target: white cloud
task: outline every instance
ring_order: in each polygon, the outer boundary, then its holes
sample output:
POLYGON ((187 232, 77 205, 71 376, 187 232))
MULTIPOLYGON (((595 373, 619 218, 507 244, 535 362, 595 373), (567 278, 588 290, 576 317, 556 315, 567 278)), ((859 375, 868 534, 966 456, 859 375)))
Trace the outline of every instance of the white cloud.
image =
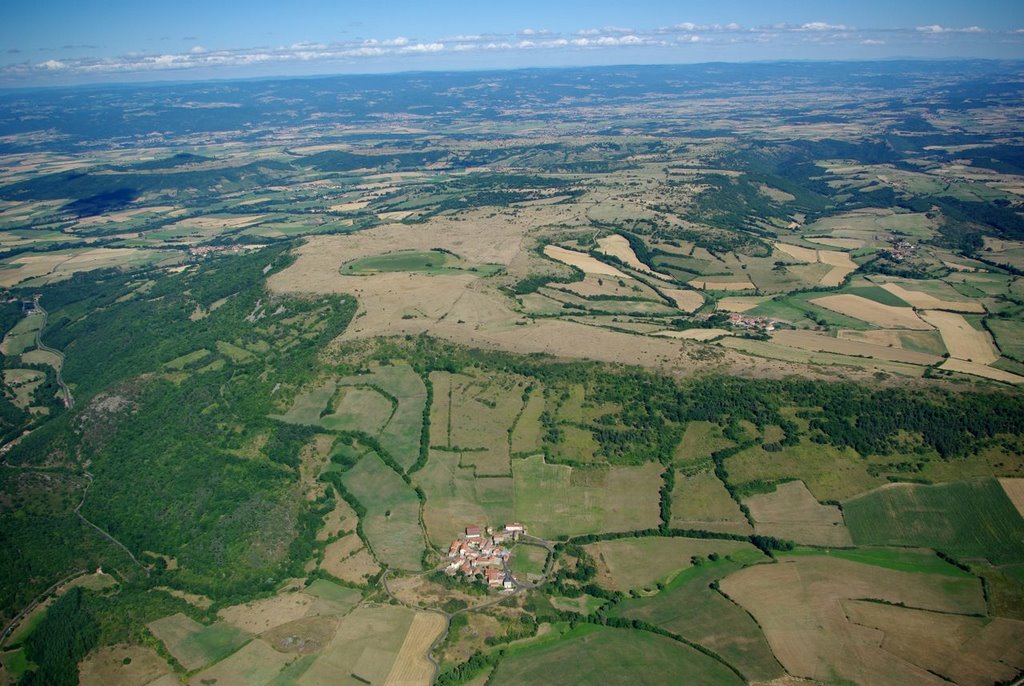
POLYGON ((418 43, 400 48, 402 52, 411 53, 434 53, 443 51, 445 47, 443 43, 437 42, 432 43, 418 43))
POLYGON ((840 24, 835 25, 819 21, 814 22, 805 23, 800 26, 800 30, 811 31, 848 31, 850 27, 840 24))
POLYGON ((49 71, 62 70, 67 68, 67 63, 60 61, 51 59, 43 62, 39 64, 39 67, 49 71))
POLYGON ((208 52, 204 47, 197 45, 191 48, 189 52, 193 54, 200 54, 208 52))
POLYGON ((915 27, 918 32, 934 34, 949 33, 985 33, 986 30, 976 25, 962 28, 951 28, 936 24, 931 25, 921 26, 915 27))
POLYGON ((863 45, 873 46, 880 45, 884 45, 887 43, 883 40, 873 39, 865 39, 860 42, 863 45))

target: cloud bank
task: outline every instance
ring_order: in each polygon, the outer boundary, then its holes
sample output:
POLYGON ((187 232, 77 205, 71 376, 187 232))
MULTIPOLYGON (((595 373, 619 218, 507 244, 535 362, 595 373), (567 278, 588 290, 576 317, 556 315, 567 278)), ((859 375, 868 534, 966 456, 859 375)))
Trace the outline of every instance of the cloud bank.
MULTIPOLYGON (((944 40, 951 48, 978 47, 997 40, 1020 56, 1024 56, 1024 29, 990 30, 978 26, 948 27, 936 24, 894 29, 861 28, 821 21, 748 27, 736 23, 700 24, 685 21, 644 31, 618 26, 586 27, 564 34, 529 26, 509 33, 475 34, 419 39, 400 36, 329 42, 301 42, 279 47, 213 48, 198 44, 179 52, 125 54, 117 56, 47 56, 41 59, 17 61, 0 66, 0 79, 7 82, 45 81, 56 76, 72 80, 201 70, 205 74, 228 67, 243 68, 255 65, 334 65, 340 70, 372 69, 374 64, 383 62, 401 68, 417 68, 416 60, 428 56, 464 56, 474 53, 560 52, 565 53, 630 50, 632 56, 646 49, 684 61, 695 45, 706 49, 723 48, 722 57, 728 59, 728 49, 746 46, 780 46, 796 48, 803 46, 855 46, 868 58, 882 46, 899 46, 912 55, 914 47, 933 46, 944 40)), ((759 58, 748 51, 744 59, 759 58)))

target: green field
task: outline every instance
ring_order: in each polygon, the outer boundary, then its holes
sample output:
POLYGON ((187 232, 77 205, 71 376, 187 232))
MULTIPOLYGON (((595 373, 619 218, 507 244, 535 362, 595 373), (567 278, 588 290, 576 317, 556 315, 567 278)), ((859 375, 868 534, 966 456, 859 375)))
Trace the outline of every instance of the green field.
POLYGON ((334 399, 334 412, 319 418, 319 424, 328 430, 337 431, 354 431, 376 436, 395 410, 391 400, 372 387, 354 386, 341 386, 334 399))
POLYGON ((711 454, 719 450, 735 445, 733 441, 725 437, 722 432, 722 427, 715 423, 704 421, 690 421, 687 426, 674 455, 677 465, 683 466, 710 458, 711 454))
POLYGON ((625 629, 613 629, 584 623, 561 635, 551 634, 536 642, 515 648, 501 661, 489 683, 495 686, 572 683, 582 684, 599 683, 627 683, 641 685, 660 686, 670 683, 715 686, 744 683, 734 673, 717 661, 685 645, 668 638, 645 632, 625 629))
POLYGON ((1024 521, 995 479, 984 479, 931 486, 907 484, 875 491, 845 503, 843 507, 846 522, 855 543, 865 545, 921 546, 943 551, 960 558, 986 558, 995 565, 1024 562, 1024 521))
POLYGON ((987 322, 988 327, 994 335, 997 344, 1001 352, 1018 360, 1024 360, 1024 322, 1007 319, 1003 319, 992 317, 987 322))
POLYGON ((43 317, 38 315, 32 315, 21 318, 5 336, 3 341, 4 355, 18 355, 35 347, 36 336, 43 323, 43 317))
POLYGON ((248 634, 230 625, 220 622, 210 625, 202 625, 180 613, 151 622, 148 626, 153 634, 162 641, 167 650, 186 668, 192 670, 215 662, 234 652, 251 638, 248 634))
POLYGON ((727 557, 714 562, 705 561, 701 566, 692 567, 682 573, 663 590, 652 596, 625 600, 612 610, 613 616, 643 620, 700 644, 714 651, 746 676, 748 680, 765 681, 782 676, 783 671, 756 622, 747 612, 708 586, 712 583, 763 557, 759 553, 746 551, 731 559, 727 557))
POLYGON ((304 589, 305 593, 326 602, 336 614, 344 614, 356 606, 361 599, 361 592, 353 588, 345 587, 323 579, 316 579, 304 589))
POLYGON ((415 272, 431 274, 439 274, 456 273, 468 271, 486 275, 494 274, 501 269, 501 265, 487 265, 471 266, 453 254, 438 250, 426 251, 418 251, 408 250, 357 259, 343 265, 340 272, 346 275, 364 275, 389 272, 415 272))
POLYGON ((694 528, 731 533, 746 534, 751 532, 750 526, 738 505, 712 470, 707 469, 690 476, 677 473, 672 498, 672 512, 671 523, 673 527, 684 528, 694 528))
POLYGON ((513 549, 513 554, 509 565, 514 575, 525 579, 526 575, 539 575, 543 574, 548 554, 544 548, 532 545, 520 544, 513 549))
POLYGON ((414 475, 416 485, 422 488, 427 497, 423 513, 424 523, 432 543, 439 546, 445 546, 463 532, 465 526, 470 524, 500 526, 514 518, 513 505, 513 483, 510 477, 475 478, 473 469, 459 466, 461 457, 459 453, 435 450, 430 453, 426 466, 414 475))
POLYGON ((870 476, 866 461, 850 448, 839 449, 831 445, 814 443, 805 439, 796 445, 784 447, 782 451, 768 452, 758 446, 751 447, 726 460, 730 483, 740 487, 752 481, 772 481, 789 478, 797 478, 804 481, 810 491, 819 501, 832 500, 843 500, 865 492, 886 482, 883 478, 870 476))
POLYGON ((658 523, 658 490, 661 486, 661 465, 650 464, 639 467, 614 467, 574 468, 546 463, 541 455, 513 461, 516 518, 529 526, 533 534, 548 538, 563 535, 574 535, 607 531, 626 531, 656 527, 658 523))
POLYGON ((343 474, 342 479, 346 487, 366 510, 366 515, 363 519, 363 528, 375 555, 381 563, 401 569, 416 570, 420 568, 425 545, 419 523, 419 501, 412 487, 404 481, 373 452, 361 458, 353 468, 343 474))
POLYGON ((780 559, 797 556, 827 556, 899 571, 950 576, 971 579, 973 575, 939 558, 933 551, 908 548, 881 548, 863 547, 851 549, 797 548, 791 551, 780 552, 775 555, 780 559))
POLYGON ((642 537, 617 539, 586 545, 586 551, 597 561, 598 573, 597 582, 604 587, 622 592, 641 589, 652 590, 659 583, 669 583, 692 568, 694 559, 703 560, 713 554, 720 556, 733 556, 739 559, 762 559, 762 555, 750 544, 744 541, 675 537, 642 537))

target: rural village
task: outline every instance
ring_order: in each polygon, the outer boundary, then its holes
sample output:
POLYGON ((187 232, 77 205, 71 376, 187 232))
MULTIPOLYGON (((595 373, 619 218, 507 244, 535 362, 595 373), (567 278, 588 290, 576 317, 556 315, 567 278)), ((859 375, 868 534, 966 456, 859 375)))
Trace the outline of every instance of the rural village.
POLYGON ((449 562, 446 567, 446 574, 453 577, 460 573, 469 579, 481 578, 489 588, 497 588, 507 591, 515 590, 518 582, 508 567, 508 562, 512 552, 504 545, 509 541, 518 541, 521 536, 526 533, 526 527, 518 523, 509 523, 499 530, 488 527, 482 530, 478 525, 466 526, 463 536, 452 542, 448 554, 449 562))

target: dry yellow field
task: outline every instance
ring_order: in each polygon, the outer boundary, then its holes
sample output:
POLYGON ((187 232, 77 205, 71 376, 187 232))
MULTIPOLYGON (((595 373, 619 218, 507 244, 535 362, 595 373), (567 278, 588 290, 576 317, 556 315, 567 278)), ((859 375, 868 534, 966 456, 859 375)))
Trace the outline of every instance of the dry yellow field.
POLYGON ((678 309, 687 312, 692 312, 700 308, 704 303, 704 297, 696 291, 683 289, 660 287, 659 290, 666 296, 672 299, 678 309))
POLYGON ((756 533, 792 540, 796 542, 814 545, 844 547, 854 545, 845 524, 842 513, 837 507, 819 504, 802 481, 793 481, 779 485, 773 493, 754 495, 744 501, 754 520, 756 533))
POLYGON ((806 350, 830 352, 841 354, 867 356, 880 359, 928 366, 942 361, 941 356, 907 350, 897 347, 891 347, 843 338, 834 338, 825 334, 799 330, 778 330, 772 334, 772 339, 781 344, 806 350))
POLYGON ((703 290, 724 291, 754 290, 755 286, 750 281, 716 281, 701 279, 695 279, 687 283, 695 288, 703 290))
POLYGON ((820 285, 828 287, 832 287, 839 286, 847 276, 854 270, 846 267, 834 267, 819 280, 820 285))
POLYGON ((445 628, 446 623, 442 615, 430 612, 418 612, 414 618, 392 668, 384 682, 385 686, 431 686, 434 674, 434 665, 426 658, 430 647, 445 628))
POLYGON ((172 225, 178 227, 200 229, 200 230, 213 229, 243 228, 255 224, 264 219, 266 215, 229 215, 225 216, 200 216, 183 219, 172 225))
POLYGON ((851 294, 838 294, 821 297, 811 300, 813 304, 886 328, 903 328, 915 330, 926 330, 931 328, 928 323, 921 320, 912 308, 890 306, 881 304, 860 296, 851 294))
POLYGON ((937 328, 942 336, 943 341, 951 357, 979 364, 990 364, 999 359, 999 353, 987 332, 978 330, 973 327, 959 314, 936 310, 920 313, 923 319, 937 328))
POLYGON ((772 296, 729 296, 718 300, 716 304, 716 310, 731 312, 742 313, 754 308, 766 301, 772 296))
POLYGON ((652 335, 680 339, 703 341, 707 341, 724 336, 728 336, 732 334, 728 330, 717 328, 709 328, 707 329, 699 328, 679 331, 667 330, 656 332, 652 335))
POLYGON ((578 268, 587 274, 596 274, 624 278, 628 278, 626 274, 615 268, 600 261, 588 254, 548 244, 544 249, 544 254, 553 259, 578 268))
POLYGON ((355 201, 331 205, 329 209, 335 212, 346 212, 362 210, 369 205, 370 201, 368 200, 358 200, 360 201, 355 201))
POLYGON ((170 666, 152 648, 119 644, 112 646, 104 647, 92 653, 79 664, 79 685, 84 686, 106 686, 113 684, 128 686, 144 686, 166 675, 173 674, 170 666))
POLYGON ((667 280, 672 280, 671 276, 655 271, 641 261, 636 255, 627 239, 620 235, 614 234, 597 240, 600 252, 615 257, 632 268, 667 280))
POLYGON ((825 250, 818 250, 818 259, 821 263, 851 271, 857 270, 858 265, 852 259, 849 254, 845 252, 825 250))
POLYGON ((818 251, 814 249, 778 242, 774 244, 776 249, 799 261, 807 263, 814 263, 818 261, 818 251))
POLYGON ((999 481, 1003 489, 1022 517, 1024 517, 1024 478, 1001 478, 999 481))
POLYGON ((305 616, 313 605, 313 598, 303 593, 289 593, 224 608, 217 613, 219 618, 227 623, 250 633, 258 634, 305 616))
MULTIPOLYGON (((897 571, 824 556, 782 557, 779 564, 750 566, 721 581, 722 590, 751 613, 761 626, 775 655, 790 674, 827 683, 847 681, 875 686, 900 686, 909 685, 948 686, 948 682, 920 667, 897 657, 881 648, 884 632, 850 622, 843 606, 845 600, 871 598, 928 610, 966 614, 986 612, 986 605, 980 582, 975 579, 956 580, 954 586, 950 577, 897 571)), ((920 637, 907 637, 927 649, 939 652, 945 649, 920 637)))
POLYGON ((1024 383, 1024 376, 1022 376, 980 363, 972 362, 953 358, 949 358, 939 367, 942 369, 981 377, 997 381, 1014 384, 1020 384, 1024 383))
POLYGON ((380 567, 367 549, 363 548, 352 555, 330 566, 327 565, 325 560, 324 570, 341 580, 359 584, 365 584, 367 579, 380 571, 380 567))
POLYGON ((925 310, 947 310, 958 312, 977 313, 981 314, 985 313, 985 308, 980 302, 943 301, 927 293, 908 290, 895 283, 884 283, 881 287, 900 298, 915 308, 925 310))
POLYGON ((818 237, 809 237, 805 239, 811 242, 816 243, 836 248, 854 250, 862 247, 866 244, 863 240, 852 238, 818 237))

